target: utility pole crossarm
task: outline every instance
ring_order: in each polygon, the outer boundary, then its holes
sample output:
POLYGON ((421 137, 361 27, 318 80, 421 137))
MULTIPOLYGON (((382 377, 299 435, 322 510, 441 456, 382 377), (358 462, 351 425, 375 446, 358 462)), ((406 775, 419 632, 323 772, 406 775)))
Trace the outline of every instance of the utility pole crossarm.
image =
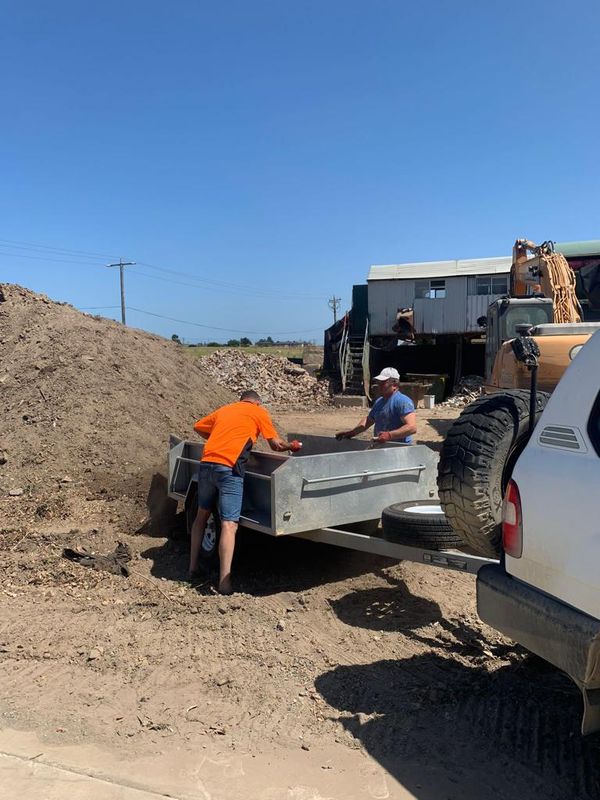
POLYGON ((119 267, 120 271, 120 283, 121 305, 122 324, 126 325, 125 301, 124 278, 124 267, 126 266, 135 265, 136 262, 123 262, 122 258, 118 263, 106 265, 108 268, 119 267))

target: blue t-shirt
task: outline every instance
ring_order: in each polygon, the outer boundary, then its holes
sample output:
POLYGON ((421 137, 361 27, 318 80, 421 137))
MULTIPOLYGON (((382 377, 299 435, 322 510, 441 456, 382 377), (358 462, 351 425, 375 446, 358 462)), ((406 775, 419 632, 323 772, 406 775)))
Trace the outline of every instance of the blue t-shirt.
MULTIPOLYGON (((375 426, 375 435, 384 431, 391 431, 402 427, 406 415, 415 411, 413 401, 407 396, 396 390, 387 400, 382 397, 377 398, 368 415, 370 419, 374 420, 375 426)), ((403 439, 394 441, 401 441, 407 443, 412 443, 412 437, 408 436, 403 439)))

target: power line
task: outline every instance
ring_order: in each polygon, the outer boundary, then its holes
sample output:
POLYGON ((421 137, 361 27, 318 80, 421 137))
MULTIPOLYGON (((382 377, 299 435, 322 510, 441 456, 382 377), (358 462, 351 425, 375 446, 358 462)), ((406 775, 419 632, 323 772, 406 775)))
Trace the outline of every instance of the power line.
MULTIPOLYGON (((45 255, 44 251, 48 251, 50 255, 80 256, 86 259, 94 259, 101 260, 106 257, 113 258, 111 255, 90 251, 56 247, 28 242, 0 238, 0 247, 13 249, 28 250, 40 255, 5 252, 0 251, 0 256, 56 263, 62 263, 83 266, 102 267, 102 263, 86 262, 53 258, 45 255)), ((288 288, 267 287, 262 288, 231 282, 199 277, 190 273, 144 262, 136 263, 166 274, 175 275, 190 279, 203 288, 207 286, 221 287, 236 293, 245 295, 252 291, 253 296, 268 298, 280 296, 319 300, 323 299, 322 295, 315 295, 288 288)), ((157 277, 136 270, 134 274, 144 275, 149 278, 157 277)))
MULTIPOLYGON (((276 298, 282 295, 322 301, 322 296, 304 295, 292 290, 281 291, 280 293, 235 284, 192 277, 197 283, 186 282, 150 274, 136 270, 130 272, 131 275, 142 276, 154 280, 159 280, 170 284, 186 286, 200 290, 217 292, 230 295, 259 297, 267 299, 276 298)), ((86 267, 104 268, 105 264, 52 258, 42 255, 31 255, 3 252, 0 248, 0 258, 15 258, 41 261, 45 263, 58 263, 86 267)), ((187 273, 180 273, 169 270, 163 270, 169 273, 187 275, 187 273)), ((153 268, 159 270, 158 266, 153 268)))
POLYGON ((94 263, 50 258, 46 256, 38 256, 4 252, 0 251, 0 256, 3 256, 7 258, 17 258, 42 261, 46 262, 70 264, 81 266, 87 266, 100 267, 103 265, 99 263, 98 264, 94 263))
MULTIPOLYGON (((272 298, 283 296, 305 299, 322 300, 322 296, 304 294, 295 290, 260 289, 253 287, 227 282, 201 278, 181 272, 146 264, 150 268, 166 273, 188 277, 196 283, 188 283, 145 273, 135 269, 131 274, 178 285, 182 285, 200 289, 209 289, 213 291, 219 291, 225 294, 233 294, 246 296, 250 294, 255 297, 272 298)), ((98 263, 52 258, 45 255, 34 255, 6 252, 0 249, 0 257, 36 260, 46 263, 60 263, 78 266, 104 268, 104 264, 98 263)), ((139 264, 145 264, 145 262, 131 262, 139 264)), ((0 243, 0 248, 4 247, 0 243)))
MULTIPOLYGON (((203 278, 183 272, 150 264, 146 262, 137 262, 139 265, 146 266, 161 272, 178 275, 184 277, 186 277, 203 284, 210 284, 230 288, 240 289, 245 292, 250 291, 256 291, 256 287, 229 282, 203 278)), ((296 291, 288 288, 284 289, 273 288, 258 290, 263 292, 267 295, 279 295, 283 294, 287 297, 303 297, 309 299, 314 299, 323 300, 322 296, 311 295, 296 291)))
POLYGON ((2 242, 12 246, 15 246, 19 249, 24 249, 45 250, 54 251, 60 253, 76 255, 86 255, 92 257, 107 258, 114 258, 112 254, 101 253, 65 248, 58 248, 50 246, 30 243, 17 240, 3 239, 0 238, 0 242, 2 242))
POLYGON ((174 322, 193 326, 205 329, 216 330, 225 332, 247 334, 269 335, 273 334, 278 335, 287 335, 313 332, 323 330, 320 328, 291 331, 266 331, 240 330, 218 327, 174 318, 156 313, 143 310, 132 306, 127 306, 129 310, 174 322))
MULTIPOLYGON (((256 289, 248 288, 242 291, 230 289, 219 285, 213 286, 207 281, 205 285, 176 280, 172 278, 168 278, 157 275, 153 275, 137 270, 130 271, 130 275, 144 277, 149 279, 162 281, 170 284, 191 287, 203 291, 209 291, 238 296, 242 295, 246 297, 250 296, 258 298, 273 299, 277 295, 268 294, 257 288, 256 289)), ((321 301, 322 297, 314 297, 308 296, 301 299, 313 299, 321 301)), ((295 293, 293 297, 298 297, 295 293)))

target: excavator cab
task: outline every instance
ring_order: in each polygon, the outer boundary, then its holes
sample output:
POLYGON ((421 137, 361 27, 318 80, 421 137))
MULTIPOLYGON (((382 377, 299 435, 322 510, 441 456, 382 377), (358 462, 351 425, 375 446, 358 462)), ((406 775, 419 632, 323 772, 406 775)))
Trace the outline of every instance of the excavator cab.
POLYGON ((526 298, 503 298, 496 301, 489 306, 487 314, 486 329, 485 371, 486 383, 489 383, 497 355, 503 343, 518 337, 517 325, 526 325, 530 327, 553 322, 553 304, 551 299, 543 297, 528 297, 526 298))

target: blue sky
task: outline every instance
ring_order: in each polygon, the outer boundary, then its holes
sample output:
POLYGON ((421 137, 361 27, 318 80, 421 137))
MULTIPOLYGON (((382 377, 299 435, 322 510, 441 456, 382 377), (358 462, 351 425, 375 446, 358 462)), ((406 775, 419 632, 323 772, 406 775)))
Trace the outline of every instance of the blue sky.
MULTIPOLYGON (((567 240, 598 238, 600 4, 593 2, 451 0, 414 3, 396 1, 210 2, 137 0, 0 2, 0 74, 2 121, 0 128, 0 280, 16 282, 82 308, 118 305, 118 272, 102 266, 121 257, 138 263, 125 276, 129 323, 168 336, 175 332, 187 340, 225 340, 240 334, 322 340, 322 329, 333 320, 326 299, 336 294, 348 308, 352 284, 365 282, 369 264, 510 254, 514 238, 567 240), (133 308, 197 324, 189 325, 143 314, 133 308)), ((118 318, 119 308, 99 312, 118 318)))

